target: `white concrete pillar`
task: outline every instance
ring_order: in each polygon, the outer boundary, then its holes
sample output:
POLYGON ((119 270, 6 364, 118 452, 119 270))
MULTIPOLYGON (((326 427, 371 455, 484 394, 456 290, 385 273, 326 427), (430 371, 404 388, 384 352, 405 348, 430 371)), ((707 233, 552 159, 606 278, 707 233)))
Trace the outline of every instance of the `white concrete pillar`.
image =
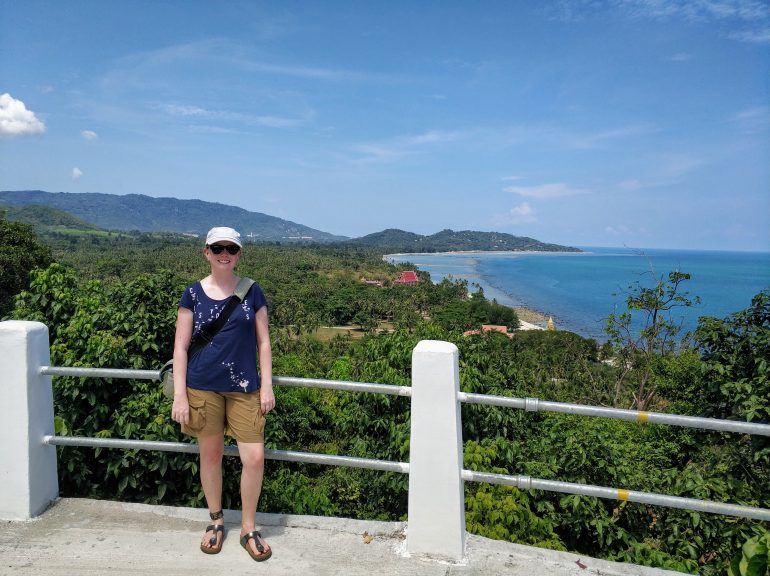
POLYGON ((0 519, 7 520, 29 519, 43 512, 58 495, 56 447, 42 444, 42 437, 54 434, 53 399, 51 377, 39 375, 39 368, 50 363, 48 328, 40 322, 15 321, 0 322, 0 397, 3 408, 3 423, 0 435, 0 519))
POLYGON ((464 557, 465 530, 464 488, 461 476, 463 453, 460 405, 457 398, 459 390, 459 354, 456 345, 447 342, 426 340, 418 343, 412 354, 412 377, 410 463, 408 509, 407 549, 410 554, 424 555, 452 560, 460 560, 464 557))

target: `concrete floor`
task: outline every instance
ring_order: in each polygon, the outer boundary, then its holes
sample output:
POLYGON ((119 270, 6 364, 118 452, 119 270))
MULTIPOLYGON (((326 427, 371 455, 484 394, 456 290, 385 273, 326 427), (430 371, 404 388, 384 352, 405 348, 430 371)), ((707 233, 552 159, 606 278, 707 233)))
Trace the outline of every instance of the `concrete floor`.
POLYGON ((678 573, 598 560, 587 557, 468 536, 465 562, 454 564, 423 558, 409 557, 406 553, 405 524, 303 516, 258 514, 258 527, 273 549, 273 557, 264 563, 254 563, 238 543, 240 514, 226 510, 227 536, 220 555, 204 555, 197 548, 208 518, 205 510, 78 499, 61 499, 40 517, 30 521, 2 522, 0 533, 0 575, 132 575, 187 576, 219 574, 312 575, 409 575, 444 576, 505 574, 515 576, 652 576, 678 573))

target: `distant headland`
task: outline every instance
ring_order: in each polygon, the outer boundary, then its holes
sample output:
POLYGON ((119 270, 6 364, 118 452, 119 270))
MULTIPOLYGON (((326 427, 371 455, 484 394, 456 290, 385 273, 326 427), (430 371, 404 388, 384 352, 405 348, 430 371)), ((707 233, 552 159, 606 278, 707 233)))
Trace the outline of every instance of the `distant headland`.
POLYGON ((549 243, 545 243, 529 237, 519 236, 499 232, 457 231, 446 229, 428 236, 421 235, 397 229, 389 229, 345 242, 361 246, 379 248, 391 253, 421 253, 495 251, 580 252, 578 248, 549 243))

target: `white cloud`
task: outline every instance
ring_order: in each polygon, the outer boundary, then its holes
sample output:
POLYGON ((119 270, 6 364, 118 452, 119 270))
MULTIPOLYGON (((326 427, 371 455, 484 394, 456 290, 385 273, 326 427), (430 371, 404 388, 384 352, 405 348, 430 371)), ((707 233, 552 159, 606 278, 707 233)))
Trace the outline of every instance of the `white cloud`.
POLYGON ((629 5, 636 5, 639 10, 639 15, 662 19, 669 18, 680 18, 693 23, 718 24, 720 28, 736 28, 725 35, 731 39, 754 44, 770 44, 770 27, 767 23, 770 19, 770 4, 757 0, 622 0, 629 5))
POLYGON ((571 196, 589 193, 590 190, 574 188, 567 184, 563 183, 551 183, 532 186, 512 186, 504 188, 504 191, 527 197, 544 199, 571 196))
POLYGON ((492 219, 492 226, 503 226, 513 224, 518 224, 533 223, 537 221, 537 217, 535 211, 528 202, 523 202, 515 206, 505 213, 495 215, 492 219))
POLYGON ((742 132, 751 134, 761 132, 770 128, 770 108, 761 106, 744 110, 734 115, 732 119, 738 126, 742 132))
POLYGON ((746 30, 730 33, 729 38, 745 42, 759 44, 770 44, 770 27, 765 27, 765 28, 754 30, 746 30))
POLYGON ((770 44, 770 4, 762 0, 572 0, 557 3, 556 8, 549 10, 556 19, 568 22, 574 22, 589 18, 601 18, 606 17, 605 13, 614 11, 627 18, 650 19, 662 21, 681 21, 708 26, 712 30, 726 30, 725 37, 744 42, 770 44))
POLYGON ((385 82, 390 83, 403 80, 396 76, 355 70, 306 66, 290 62, 278 63, 262 60, 262 54, 256 51, 251 45, 220 38, 202 40, 129 55, 118 60, 118 66, 102 79, 105 84, 126 89, 132 86, 146 85, 147 75, 162 75, 187 63, 198 65, 202 63, 213 64, 221 68, 237 68, 241 73, 267 75, 284 76, 323 81, 385 82))
POLYGON ((196 106, 184 105, 168 104, 161 107, 171 115, 187 117, 210 117, 216 114, 196 106))
POLYGON ((378 162, 394 160, 410 154, 408 150, 395 146, 391 146, 374 143, 369 144, 361 144, 353 146, 353 151, 362 155, 357 161, 360 162, 378 162))
POLYGON ((614 226, 606 226, 604 230, 607 234, 614 236, 625 236, 631 234, 632 230, 628 227, 622 224, 618 224, 614 226))
MULTIPOLYGON (((297 118, 268 115, 257 116, 224 110, 211 110, 192 105, 164 104, 156 107, 173 116, 192 119, 211 120, 216 120, 224 122, 236 122, 241 125, 249 124, 275 128, 287 128, 299 126, 307 122, 313 113, 307 111, 304 118, 297 118)), ((230 129, 222 128, 221 132, 226 134, 234 131, 230 129)))
POLYGON ((679 52, 667 58, 668 61, 677 62, 685 62, 690 60, 694 57, 690 54, 685 52, 679 52))
POLYGON ((628 179, 620 182, 619 187, 624 190, 635 191, 639 189, 643 186, 641 182, 637 179, 628 179))
POLYGON ((237 130, 226 128, 220 126, 202 125, 192 125, 188 127, 188 132, 196 134, 236 134, 239 132, 237 130))
POLYGON ((44 123, 37 118, 33 112, 27 109, 23 101, 15 99, 8 93, 0 94, 0 136, 12 137, 36 134, 40 134, 46 131, 44 123))
POLYGON ((708 163, 708 158, 694 156, 688 152, 663 152, 655 156, 651 168, 645 171, 638 177, 631 177, 615 183, 612 187, 625 192, 634 192, 672 186, 681 183, 682 179, 708 163))
POLYGON ((702 159, 693 156, 687 153, 668 153, 661 156, 658 165, 658 171, 661 178, 665 180, 671 179, 675 180, 683 176, 704 163, 702 159))
POLYGON ((240 60, 239 64, 247 70, 254 72, 311 79, 333 81, 354 81, 377 80, 389 80, 388 76, 341 69, 308 67, 299 65, 277 65, 270 63, 245 60, 240 60))
POLYGON ((536 221, 535 213, 528 202, 522 202, 522 203, 512 208, 509 213, 512 222, 516 222, 520 223, 527 222, 532 222, 536 221))
POLYGON ((273 116, 256 116, 253 121, 259 125, 267 127, 280 128, 296 127, 304 123, 304 120, 296 118, 292 118, 273 116))
POLYGON ((561 125, 547 124, 519 124, 505 127, 466 129, 465 133, 472 137, 485 138, 487 142, 496 144, 513 145, 544 144, 560 149, 570 149, 587 150, 605 147, 613 147, 618 146, 617 141, 645 136, 661 132, 660 128, 649 122, 642 121, 611 127, 598 131, 586 131, 572 130, 561 125))
POLYGON ((579 149, 588 149, 595 148, 609 141, 645 135, 653 133, 658 130, 652 126, 645 124, 637 124, 607 130, 600 132, 583 134, 567 135, 564 140, 569 146, 579 149))
POLYGON ((420 134, 406 138, 406 143, 415 145, 441 143, 455 141, 460 138, 460 134, 454 131, 450 132, 446 131, 431 130, 420 134))
POLYGON ((630 14, 636 16, 659 18, 679 17, 692 22, 707 22, 723 20, 756 21, 770 17, 770 7, 765 3, 758 0, 620 0, 619 4, 628 9, 630 14))
POLYGON ((466 137, 466 133, 461 131, 429 130, 418 134, 401 136, 379 141, 360 143, 353 146, 353 151, 362 155, 354 162, 376 162, 389 161, 408 156, 423 153, 426 147, 439 145, 457 141, 466 137))
POLYGON ((98 138, 98 134, 96 132, 89 130, 83 130, 82 132, 81 130, 81 135, 84 139, 89 140, 94 140, 98 138))
POLYGON ((74 167, 71 172, 71 177, 73 181, 77 181, 83 176, 83 172, 77 167, 74 167))

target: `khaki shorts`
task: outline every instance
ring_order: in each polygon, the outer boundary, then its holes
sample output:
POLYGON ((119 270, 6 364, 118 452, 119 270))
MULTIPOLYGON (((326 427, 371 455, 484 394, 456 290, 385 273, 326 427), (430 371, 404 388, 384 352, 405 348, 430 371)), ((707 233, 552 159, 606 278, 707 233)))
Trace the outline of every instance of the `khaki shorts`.
POLYGON ((223 393, 187 388, 187 392, 190 409, 189 423, 181 428, 183 433, 197 438, 225 433, 240 442, 251 443, 264 443, 265 418, 261 409, 259 391, 251 393, 233 392, 227 392, 223 393))

